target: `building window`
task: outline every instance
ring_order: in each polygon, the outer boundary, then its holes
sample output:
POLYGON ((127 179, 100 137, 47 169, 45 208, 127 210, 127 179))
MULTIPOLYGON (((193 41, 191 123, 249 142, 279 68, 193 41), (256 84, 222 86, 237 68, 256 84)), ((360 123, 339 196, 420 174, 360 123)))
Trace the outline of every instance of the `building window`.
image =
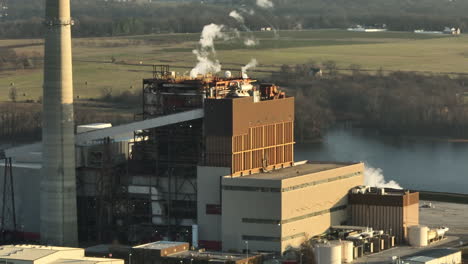
POLYGON ((221 211, 222 211, 221 205, 217 204, 206 204, 206 214, 209 215, 221 215, 221 211))
POLYGON ((223 186, 222 188, 223 190, 234 191, 244 191, 261 192, 279 192, 282 190, 279 188, 259 187, 241 186, 223 186))
POLYGON ((282 237, 283 238, 279 237, 262 236, 246 235, 242 235, 242 240, 247 241, 257 241, 276 242, 285 241, 297 238, 306 236, 306 234, 305 232, 301 232, 293 235, 282 237))
POLYGON ((242 235, 242 240, 247 241, 261 241, 276 242, 280 242, 281 240, 281 238, 279 237, 261 236, 246 235, 242 235))
POLYGON ((342 205, 340 206, 334 207, 332 208, 314 212, 304 215, 287 219, 283 220, 267 219, 243 218, 242 217, 242 221, 243 223, 264 224, 271 224, 278 225, 285 224, 317 216, 329 213, 335 212, 346 209, 348 205, 342 205))

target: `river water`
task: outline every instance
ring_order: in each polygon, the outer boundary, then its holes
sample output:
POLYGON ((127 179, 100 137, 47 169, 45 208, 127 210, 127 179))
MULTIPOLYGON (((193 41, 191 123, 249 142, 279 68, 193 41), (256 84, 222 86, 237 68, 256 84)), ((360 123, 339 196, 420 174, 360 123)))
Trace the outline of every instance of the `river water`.
POLYGON ((376 132, 369 132, 363 129, 338 126, 328 131, 321 143, 297 143, 295 147, 295 160, 336 161, 363 161, 368 166, 381 169, 386 181, 394 180, 406 189, 414 189, 432 191, 464 193, 468 195, 468 142, 448 142, 444 141, 384 136, 376 132))

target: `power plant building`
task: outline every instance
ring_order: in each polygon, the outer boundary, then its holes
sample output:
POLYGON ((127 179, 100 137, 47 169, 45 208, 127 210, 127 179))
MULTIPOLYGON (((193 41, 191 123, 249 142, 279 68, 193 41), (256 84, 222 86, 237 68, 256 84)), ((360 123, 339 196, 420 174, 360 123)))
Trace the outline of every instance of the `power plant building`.
POLYGON ((394 236, 398 244, 408 240, 408 227, 419 225, 419 193, 387 188, 374 188, 361 186, 353 189, 349 194, 350 220, 352 225, 371 227, 376 230, 383 230, 394 236))
MULTIPOLYGON (((362 185, 364 165, 360 163, 319 163, 294 161, 294 98, 286 96, 276 85, 265 83, 258 84, 243 73, 237 78, 227 71, 224 78, 209 75, 196 77, 178 76, 166 65, 154 66, 152 78, 143 80, 142 111, 135 122, 116 127, 104 123, 82 127, 74 135, 73 95, 70 0, 47 0, 43 106, 43 143, 6 150, 5 155, 13 164, 5 163, 5 171, 13 171, 10 197, 2 202, 8 201, 9 215, 1 215, 12 225, 2 225, 2 235, 9 234, 45 244, 72 246, 82 243, 108 243, 112 241, 128 244, 160 240, 193 241, 192 245, 215 250, 234 251, 265 251, 283 253, 290 247, 297 247, 308 238, 322 234, 334 225, 346 224, 351 209, 353 224, 393 230, 401 241, 406 237, 406 227, 418 223, 417 206, 419 196, 407 193, 395 194, 348 193, 352 188, 362 185), (378 217, 379 212, 391 219, 387 221, 378 217)), ((84 258, 83 249, 31 246, 5 246, 0 249, 0 256, 9 264, 23 263, 40 264, 84 263, 123 264, 121 260, 84 258)), ((175 261, 193 260, 186 243, 168 247, 176 252, 175 261)), ((143 245, 145 254, 153 248, 152 254, 163 254, 167 243, 143 245)), ((225 260, 222 254, 212 262, 250 262, 239 255, 231 254, 232 260, 225 260)), ((174 263, 167 253, 166 263, 174 263)))
POLYGON ((260 250, 265 251, 284 252, 289 246, 297 247, 307 238, 323 233, 332 225, 339 225, 347 221, 347 195, 350 189, 363 183, 363 173, 364 167, 362 163, 294 163, 293 153, 294 139, 294 101, 292 97, 276 98, 269 97, 264 88, 260 87, 260 100, 256 100, 254 96, 242 98, 211 99, 205 100, 205 131, 206 149, 202 166, 198 166, 198 221, 200 245, 226 251, 260 250))
MULTIPOLYGON (((323 234, 330 226, 344 224, 347 220, 349 190, 363 184, 363 163, 330 163, 294 162, 294 98, 288 96, 273 84, 257 84, 252 79, 229 77, 178 77, 165 66, 154 67, 153 78, 143 80, 142 112, 136 122, 116 127, 100 124, 82 127, 76 136, 77 202, 79 241, 90 243, 108 243, 113 240, 135 245, 144 241, 194 241, 193 246, 210 249, 241 252, 248 249, 283 253, 287 248, 299 246, 306 238, 323 234)), ((7 155, 14 157, 14 173, 18 174, 17 181, 40 182, 41 154, 40 144, 7 150, 7 155)), ((43 212, 38 209, 37 192, 28 192, 21 182, 14 182, 22 196, 16 211, 23 234, 28 233, 31 240, 39 239, 39 225, 27 221, 28 209, 35 216, 43 212)))
POLYGON ((247 242, 249 250, 258 251, 284 252, 289 248, 297 248, 309 238, 322 234, 332 226, 346 223, 348 217, 347 210, 347 194, 350 189, 363 182, 363 171, 364 167, 362 163, 349 164, 331 163, 311 163, 307 162, 287 168, 239 177, 224 176, 222 180, 222 236, 223 250, 244 250, 247 242))

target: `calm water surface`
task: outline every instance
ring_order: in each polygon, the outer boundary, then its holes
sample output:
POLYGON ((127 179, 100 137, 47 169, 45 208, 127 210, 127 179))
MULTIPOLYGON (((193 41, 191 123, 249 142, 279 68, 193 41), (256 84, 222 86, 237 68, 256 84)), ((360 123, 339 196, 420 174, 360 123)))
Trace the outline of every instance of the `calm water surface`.
POLYGON ((373 133, 365 132, 361 129, 341 127, 332 128, 326 135, 323 142, 317 143, 296 144, 295 160, 340 161, 363 161, 369 166, 382 169, 386 180, 395 180, 404 188, 433 191, 448 192, 468 193, 468 143, 448 142, 419 139, 405 139, 397 137, 382 136, 375 132, 373 133))

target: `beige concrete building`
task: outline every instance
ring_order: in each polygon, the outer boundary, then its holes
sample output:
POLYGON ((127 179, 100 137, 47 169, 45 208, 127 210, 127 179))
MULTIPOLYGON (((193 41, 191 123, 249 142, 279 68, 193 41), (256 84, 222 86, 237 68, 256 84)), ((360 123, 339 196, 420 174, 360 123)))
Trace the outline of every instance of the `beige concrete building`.
POLYGON ((0 247, 0 259, 4 260, 6 264, 124 264, 124 261, 119 259, 105 258, 95 258, 85 257, 84 253, 84 249, 79 248, 59 247, 55 247, 35 245, 8 245, 0 247))
POLYGON ((291 247, 297 247, 308 238, 323 233, 332 225, 344 224, 347 219, 347 194, 354 187, 363 184, 363 175, 364 165, 360 163, 304 163, 297 163, 292 167, 239 177, 226 176, 222 178, 222 247, 224 251, 234 250, 239 251, 270 251, 282 253, 291 247))
POLYGON ((220 190, 221 182, 221 178, 226 175, 229 175, 231 171, 229 167, 219 167, 197 166, 197 186, 198 190, 197 195, 197 219, 199 234, 198 240, 200 246, 216 250, 221 250, 221 188, 220 190))

